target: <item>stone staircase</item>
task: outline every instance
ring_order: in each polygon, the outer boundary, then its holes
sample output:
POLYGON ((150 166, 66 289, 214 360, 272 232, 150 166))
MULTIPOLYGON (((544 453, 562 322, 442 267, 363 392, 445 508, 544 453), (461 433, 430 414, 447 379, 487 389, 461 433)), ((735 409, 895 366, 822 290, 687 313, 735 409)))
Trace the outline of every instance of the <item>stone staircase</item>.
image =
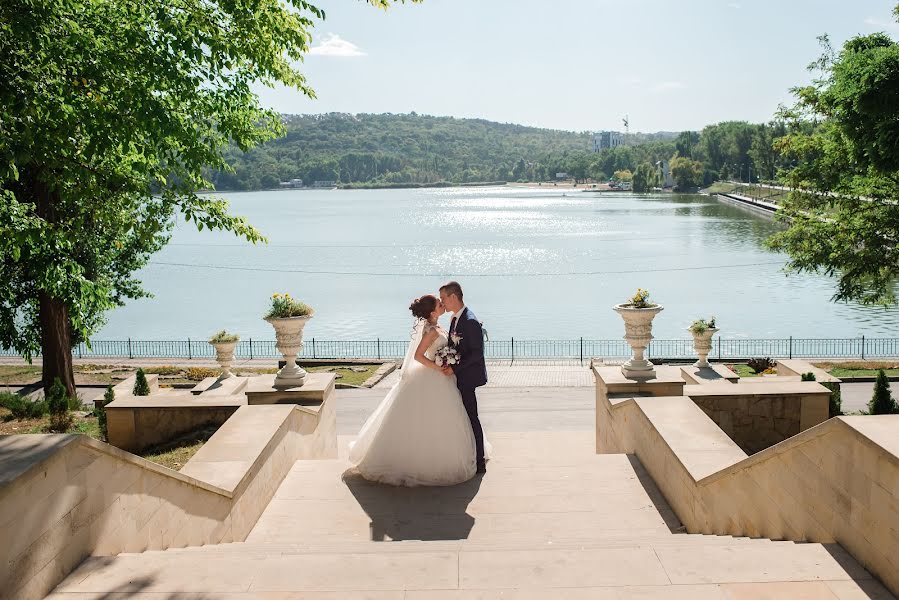
POLYGON ((57 588, 51 598, 195 598, 252 598, 375 599, 608 598, 893 598, 838 545, 804 544, 757 539, 687 534, 637 459, 628 455, 594 455, 592 432, 532 433, 491 435, 495 453, 487 475, 457 487, 403 489, 374 485, 348 473, 347 460, 297 461, 245 542, 88 559, 57 588))

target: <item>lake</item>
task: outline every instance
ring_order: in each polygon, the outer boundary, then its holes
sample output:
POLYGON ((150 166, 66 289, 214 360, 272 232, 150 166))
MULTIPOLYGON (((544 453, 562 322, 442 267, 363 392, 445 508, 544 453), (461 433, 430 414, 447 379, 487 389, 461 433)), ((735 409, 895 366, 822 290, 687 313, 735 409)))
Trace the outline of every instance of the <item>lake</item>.
POLYGON ((154 298, 136 300, 110 313, 107 325, 93 339, 202 339, 225 327, 245 338, 274 339, 273 330, 261 319, 273 292, 288 292, 314 306, 317 315, 306 328, 306 339, 406 339, 413 321, 407 308, 412 299, 453 278, 462 283, 468 303, 494 339, 611 339, 623 336, 623 323, 610 307, 629 298, 641 286, 666 308, 654 321, 656 338, 688 338, 686 328, 694 318, 715 315, 723 337, 820 337, 895 336, 899 322, 899 310, 830 302, 835 286, 830 278, 812 274, 784 274, 785 257, 764 248, 763 241, 781 226, 771 219, 702 195, 606 193, 583 193, 570 190, 494 187, 411 190, 294 190, 225 194, 233 213, 245 216, 269 238, 269 244, 255 247, 230 235, 197 231, 192 224, 178 223, 171 243, 139 275, 154 298))

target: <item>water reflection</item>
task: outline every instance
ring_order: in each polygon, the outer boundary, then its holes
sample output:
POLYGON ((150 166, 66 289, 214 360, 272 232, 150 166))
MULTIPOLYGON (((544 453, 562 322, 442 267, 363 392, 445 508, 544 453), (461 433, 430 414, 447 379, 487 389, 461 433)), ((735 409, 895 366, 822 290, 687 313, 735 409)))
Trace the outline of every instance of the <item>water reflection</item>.
POLYGON ((623 326, 609 306, 631 295, 636 287, 648 288, 666 308, 655 324, 657 337, 686 338, 685 327, 697 316, 716 314, 726 336, 841 337, 891 335, 899 323, 899 311, 830 302, 834 281, 814 274, 786 275, 780 269, 787 259, 764 248, 764 240, 782 227, 778 222, 704 196, 608 194, 514 188, 462 188, 433 190, 346 191, 289 191, 229 194, 233 212, 245 216, 271 239, 268 246, 251 246, 223 233, 198 232, 190 225, 178 224, 172 243, 140 275, 155 298, 137 301, 113 312, 100 338, 200 338, 226 326, 247 337, 272 338, 270 327, 259 318, 272 291, 290 291, 318 308, 308 334, 321 339, 404 338, 409 328, 408 301, 452 277, 462 280, 468 298, 495 338, 618 338, 623 326))

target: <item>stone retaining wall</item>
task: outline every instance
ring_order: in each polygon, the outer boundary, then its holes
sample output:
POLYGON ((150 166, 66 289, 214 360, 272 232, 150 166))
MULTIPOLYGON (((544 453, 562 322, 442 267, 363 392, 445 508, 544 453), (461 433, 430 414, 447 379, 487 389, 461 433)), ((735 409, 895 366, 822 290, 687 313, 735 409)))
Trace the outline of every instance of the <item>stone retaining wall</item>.
POLYGON ((326 399, 320 407, 299 407, 288 405, 240 407, 179 473, 82 435, 34 435, 0 436, 0 594, 1 599, 31 600, 41 599, 86 557, 244 540, 297 458, 336 458, 336 415, 333 400, 326 399))
POLYGON ((881 581, 895 594, 899 594, 899 416, 838 417, 823 423, 749 457, 688 397, 608 399, 597 390, 597 446, 600 453, 633 453, 640 459, 689 533, 758 537, 826 543, 837 541, 881 581))

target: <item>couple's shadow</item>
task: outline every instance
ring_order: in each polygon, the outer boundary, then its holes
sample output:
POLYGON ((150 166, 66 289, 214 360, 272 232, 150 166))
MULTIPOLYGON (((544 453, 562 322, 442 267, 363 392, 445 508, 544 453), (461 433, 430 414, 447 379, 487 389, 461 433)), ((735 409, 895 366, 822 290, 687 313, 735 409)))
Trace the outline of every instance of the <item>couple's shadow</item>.
POLYGON ((453 486, 439 487, 397 487, 370 482, 353 471, 348 471, 341 477, 359 504, 370 518, 370 540, 377 541, 425 540, 456 540, 467 539, 476 520, 466 512, 468 507, 480 488, 482 476, 478 475, 464 483, 453 486))

